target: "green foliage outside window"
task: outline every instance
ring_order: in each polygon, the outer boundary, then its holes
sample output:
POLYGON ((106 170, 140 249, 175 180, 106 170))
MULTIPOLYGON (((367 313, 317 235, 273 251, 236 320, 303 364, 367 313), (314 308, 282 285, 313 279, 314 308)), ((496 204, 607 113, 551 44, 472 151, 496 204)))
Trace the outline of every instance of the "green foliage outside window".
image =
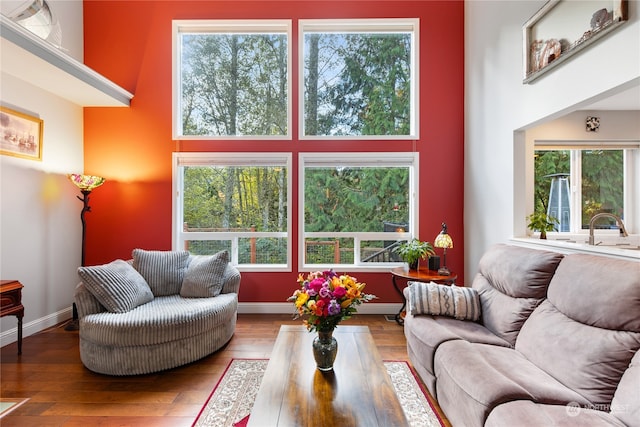
MULTIPOLYGON (((581 207, 582 229, 589 229, 589 219, 598 212, 609 212, 623 217, 623 186, 624 182, 623 167, 623 150, 576 150, 580 153, 582 174, 580 183, 571 183, 571 185, 580 185, 582 194, 581 207)), ((571 150, 537 150, 535 156, 534 212, 547 212, 551 179, 548 175, 563 173, 570 174, 571 170, 571 150)), ((605 219, 599 224, 606 224, 607 220, 605 219)), ((615 225, 615 221, 611 220, 611 225, 615 225)))
POLYGON ((377 34, 373 33, 341 34, 331 33, 305 33, 305 83, 305 135, 410 135, 411 128, 411 35, 406 33, 377 34))

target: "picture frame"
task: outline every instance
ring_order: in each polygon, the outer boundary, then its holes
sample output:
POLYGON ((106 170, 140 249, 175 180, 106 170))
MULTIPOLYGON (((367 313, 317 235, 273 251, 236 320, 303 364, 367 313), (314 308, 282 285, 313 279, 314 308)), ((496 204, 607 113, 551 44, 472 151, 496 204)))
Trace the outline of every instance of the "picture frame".
POLYGON ((628 19, 628 0, 594 0, 588 1, 550 0, 523 25, 523 84, 530 84, 545 73, 552 70, 625 23, 628 19))
POLYGON ((42 119, 15 110, 4 106, 0 106, 0 154, 32 160, 38 161, 42 161, 43 131, 44 123, 42 119))

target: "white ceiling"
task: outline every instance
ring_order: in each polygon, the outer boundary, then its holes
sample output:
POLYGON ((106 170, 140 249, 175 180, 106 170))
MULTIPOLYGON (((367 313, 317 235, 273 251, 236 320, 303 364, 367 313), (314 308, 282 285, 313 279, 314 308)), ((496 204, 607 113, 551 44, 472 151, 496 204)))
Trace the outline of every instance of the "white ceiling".
POLYGON ((580 109, 585 110, 640 110, 640 86, 636 86, 622 92, 597 101, 580 109))

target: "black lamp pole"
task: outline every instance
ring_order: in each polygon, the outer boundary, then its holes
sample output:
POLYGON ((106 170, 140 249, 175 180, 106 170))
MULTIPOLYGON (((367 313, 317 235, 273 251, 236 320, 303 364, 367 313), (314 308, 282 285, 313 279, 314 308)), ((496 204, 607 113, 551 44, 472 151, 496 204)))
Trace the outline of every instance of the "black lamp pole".
MULTIPOLYGON (((86 227, 86 223, 85 216, 86 212, 91 212, 91 209, 89 205, 89 196, 92 190, 81 190, 83 197, 77 196, 77 198, 83 203, 83 207, 80 214, 80 217, 82 225, 82 232, 81 255, 81 266, 85 266, 85 255, 86 227)), ((74 319, 77 319, 77 315, 74 315, 74 319)))

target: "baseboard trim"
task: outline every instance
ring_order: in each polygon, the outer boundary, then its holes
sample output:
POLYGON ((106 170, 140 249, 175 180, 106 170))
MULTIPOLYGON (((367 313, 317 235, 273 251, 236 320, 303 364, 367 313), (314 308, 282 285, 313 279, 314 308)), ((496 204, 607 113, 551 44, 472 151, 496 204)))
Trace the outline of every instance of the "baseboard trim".
MULTIPOLYGON (((295 309, 291 303, 275 303, 253 302, 240 302, 238 306, 238 313, 245 314, 295 314, 295 309)), ((388 314, 397 313, 401 307, 401 304, 397 303, 372 303, 360 305, 357 309, 359 314, 379 314, 383 315, 388 314)))
MULTIPOLYGON (((23 323, 23 338, 35 334, 72 318, 72 309, 70 307, 41 318, 29 322, 23 323)), ((3 332, 0 335, 0 348, 17 341, 17 324, 16 327, 3 332)), ((6 318, 12 318, 17 321, 15 317, 11 316, 6 318)))

